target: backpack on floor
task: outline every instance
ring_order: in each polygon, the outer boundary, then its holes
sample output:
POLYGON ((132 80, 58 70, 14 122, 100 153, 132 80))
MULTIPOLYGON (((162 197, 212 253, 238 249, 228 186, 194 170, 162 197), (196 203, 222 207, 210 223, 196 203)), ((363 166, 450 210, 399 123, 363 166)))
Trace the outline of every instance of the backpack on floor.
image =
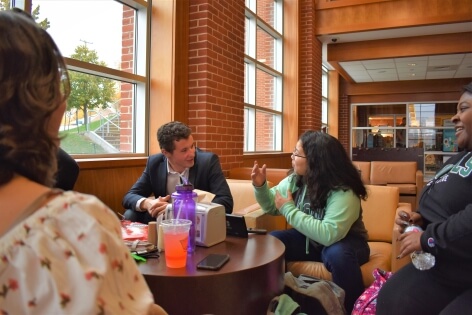
POLYGON ((312 315, 310 314, 321 315, 325 314, 330 315, 342 315, 346 314, 344 303, 345 294, 344 290, 333 282, 305 275, 300 275, 299 277, 295 277, 291 272, 287 272, 284 277, 285 283, 284 293, 291 297, 300 307, 299 312, 303 314, 312 315))
POLYGON ((378 268, 373 271, 374 281, 363 293, 356 301, 353 308, 352 315, 376 315, 376 306, 378 294, 383 284, 394 274, 389 271, 384 271, 378 268))

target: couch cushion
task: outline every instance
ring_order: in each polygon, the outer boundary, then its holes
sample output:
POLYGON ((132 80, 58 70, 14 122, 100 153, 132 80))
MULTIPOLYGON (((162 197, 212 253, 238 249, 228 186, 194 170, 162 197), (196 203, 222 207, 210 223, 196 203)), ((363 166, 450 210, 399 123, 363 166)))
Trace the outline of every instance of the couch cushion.
POLYGON ((253 185, 251 180, 226 179, 228 184, 233 198, 233 213, 236 213, 241 210, 256 203, 257 203, 255 198, 253 185))
POLYGON ((297 277, 301 274, 304 274, 323 279, 332 281, 332 275, 326 268, 322 262, 306 261, 295 261, 286 263, 287 271, 291 271, 293 275, 297 277))
POLYGON ((288 228, 286 220, 284 216, 280 215, 277 216, 273 215, 265 214, 258 204, 259 209, 253 211, 249 211, 244 215, 247 227, 250 228, 257 228, 266 229, 268 232, 276 230, 284 230, 288 228))
POLYGON ((367 200, 363 200, 361 201, 363 212, 363 221, 368 231, 369 241, 382 241, 391 243, 392 235, 392 228, 394 224, 395 213, 399 202, 399 191, 398 187, 366 185, 366 187, 368 194, 367 200))
POLYGON ((416 184, 394 184, 388 183, 387 186, 389 186, 398 187, 400 195, 415 195, 416 197, 417 192, 417 188, 416 184))
POLYGON ((361 178, 364 185, 369 184, 370 184, 370 176, 371 162, 361 161, 352 161, 353 165, 361 172, 361 178))
MULTIPOLYGON (((361 266, 361 270, 363 277, 363 282, 365 287, 368 287, 374 280, 372 273, 375 268, 380 268, 384 270, 391 270, 392 244, 383 242, 369 242, 370 252, 370 256, 369 261, 361 266)), ((287 262, 287 271, 289 271, 296 276, 303 274, 309 275, 327 280, 332 280, 332 275, 326 268, 322 262, 304 261, 296 261, 294 262, 287 262)))
MULTIPOLYGON (((370 256, 369 261, 361 266, 361 269, 363 277, 364 286, 368 287, 374 280, 372 273, 375 268, 379 268, 386 271, 391 271, 392 248, 392 244, 384 242, 369 242, 370 252, 370 256)), ((392 234, 392 226, 390 229, 392 234)))
POLYGON ((371 164, 370 180, 370 184, 379 185, 384 185, 388 183, 394 183, 403 184, 407 183, 416 184, 416 180, 417 162, 412 162, 372 161, 371 164))
MULTIPOLYGON (((261 207, 257 203, 255 197, 253 185, 251 180, 233 179, 226 179, 230 189, 233 199, 233 214, 243 215, 258 209, 261 207)), ((273 186, 272 182, 268 181, 269 188, 273 186)))

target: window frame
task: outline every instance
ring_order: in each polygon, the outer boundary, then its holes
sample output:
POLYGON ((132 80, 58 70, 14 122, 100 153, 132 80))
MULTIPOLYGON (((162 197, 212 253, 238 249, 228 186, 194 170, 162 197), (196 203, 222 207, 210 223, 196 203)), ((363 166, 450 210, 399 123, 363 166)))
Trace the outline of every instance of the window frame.
MULTIPOLYGON (((71 156, 78 160, 102 159, 136 157, 144 157, 149 155, 149 129, 150 79, 150 55, 152 2, 141 0, 113 0, 118 4, 127 6, 135 10, 134 31, 134 74, 127 71, 90 63, 63 56, 68 70, 118 81, 124 83, 129 83, 133 85, 133 99, 132 128, 133 132, 131 152, 125 152, 98 154, 79 154, 71 153, 71 156), (139 29, 146 29, 145 36, 140 35, 139 29)), ((11 5, 22 9, 27 12, 31 13, 33 9, 33 0, 12 0, 11 5)))
POLYGON ((270 25, 254 12, 255 8, 255 2, 247 0, 245 10, 246 22, 245 49, 244 68, 245 66, 244 107, 244 118, 245 122, 243 154, 252 153, 282 152, 283 147, 284 109, 284 84, 283 61, 284 52, 283 21, 283 1, 277 0, 273 0, 274 28, 270 25), (257 74, 259 70, 274 78, 273 91, 272 97, 273 101, 273 108, 268 108, 257 104, 257 74), (272 149, 258 150, 257 145, 258 123, 257 118, 258 114, 274 116, 272 128, 273 132, 272 136, 271 145, 272 149), (257 32, 259 29, 274 39, 273 55, 274 61, 273 68, 257 58, 258 49, 257 32))

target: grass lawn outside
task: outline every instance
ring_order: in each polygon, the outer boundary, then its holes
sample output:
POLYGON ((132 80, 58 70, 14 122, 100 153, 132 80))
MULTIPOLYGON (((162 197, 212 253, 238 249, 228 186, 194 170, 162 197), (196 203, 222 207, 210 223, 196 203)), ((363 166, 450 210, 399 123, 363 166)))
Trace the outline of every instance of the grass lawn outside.
MULTIPOLYGON (((83 134, 86 130, 85 124, 80 126, 72 128, 68 130, 60 131, 59 134, 61 138, 61 146, 64 150, 70 154, 103 154, 107 153, 100 145, 96 144, 83 134)), ((89 123, 89 130, 93 130, 97 129, 100 125, 101 121, 97 121, 89 123)))

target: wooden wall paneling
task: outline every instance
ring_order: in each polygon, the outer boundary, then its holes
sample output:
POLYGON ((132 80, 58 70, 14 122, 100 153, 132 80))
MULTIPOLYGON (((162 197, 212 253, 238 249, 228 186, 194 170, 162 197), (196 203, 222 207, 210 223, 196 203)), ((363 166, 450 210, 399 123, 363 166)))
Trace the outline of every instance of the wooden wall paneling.
POLYGON ((447 54, 468 53, 472 52, 472 41, 466 38, 472 38, 472 32, 459 33, 435 35, 411 37, 376 40, 360 42, 353 42, 333 44, 328 44, 328 49, 327 58, 331 65, 347 80, 352 83, 353 81, 342 68, 339 64, 339 62, 375 59, 391 58, 412 57, 426 55, 436 55, 447 54))
POLYGON ((368 95, 355 95, 350 97, 351 104, 373 103, 377 103, 406 102, 441 102, 448 101, 457 102, 460 96, 461 92, 443 92, 441 93, 429 93, 397 94, 368 95))
POLYGON ((299 36, 299 16, 300 10, 298 0, 287 0, 283 2, 284 6, 284 20, 291 23, 284 23, 284 82, 283 97, 284 101, 283 134, 283 146, 282 150, 289 153, 295 146, 299 136, 298 132, 299 124, 299 36))
POLYGON ((339 92, 339 73, 336 71, 328 71, 328 105, 329 103, 328 110, 328 133, 334 137, 338 138, 339 132, 339 96, 338 98, 339 92))
POLYGON ((126 193, 141 175, 144 169, 147 159, 143 158, 139 159, 116 160, 108 161, 98 161, 90 162, 78 161, 80 169, 79 176, 73 190, 83 193, 95 195, 97 197, 109 207, 116 212, 123 213, 124 210, 121 204, 123 198, 126 193))
MULTIPOLYGON (((447 79, 425 80, 421 80, 386 82, 360 83, 356 84, 347 84, 345 93, 351 96, 357 95, 376 96, 374 95, 398 94, 400 98, 402 94, 419 95, 427 93, 450 93, 448 92, 456 93, 460 96, 460 91, 462 87, 470 82, 472 78, 463 78, 459 79, 447 79)), ((457 95, 454 99, 458 99, 457 95)))
POLYGON ((465 32, 463 33, 457 33, 434 35, 373 40, 369 41, 328 44, 328 61, 352 61, 370 59, 395 58, 427 55, 434 55, 464 53, 472 52, 472 32, 465 32))
POLYGON ((319 0, 317 1, 316 2, 316 9, 320 10, 347 6, 360 5, 364 5, 370 3, 382 2, 389 1, 393 1, 391 0, 340 0, 336 1, 328 0, 319 0))
POLYGON ((188 119, 188 24, 188 10, 189 4, 188 0, 153 0, 152 5, 151 44, 150 77, 150 88, 149 131, 149 142, 150 154, 161 152, 156 137, 157 129, 163 124, 173 120, 179 120, 186 123, 188 119))
MULTIPOLYGON (((438 24, 453 23, 470 21, 472 14, 472 6, 470 0, 460 1, 428 0, 395 0, 393 1, 387 1, 367 3, 360 5, 354 4, 349 6, 337 7, 326 9, 318 9, 316 12, 316 27, 318 35, 337 34, 362 31, 438 24)), ((347 1, 335 1, 341 3, 347 1)))

